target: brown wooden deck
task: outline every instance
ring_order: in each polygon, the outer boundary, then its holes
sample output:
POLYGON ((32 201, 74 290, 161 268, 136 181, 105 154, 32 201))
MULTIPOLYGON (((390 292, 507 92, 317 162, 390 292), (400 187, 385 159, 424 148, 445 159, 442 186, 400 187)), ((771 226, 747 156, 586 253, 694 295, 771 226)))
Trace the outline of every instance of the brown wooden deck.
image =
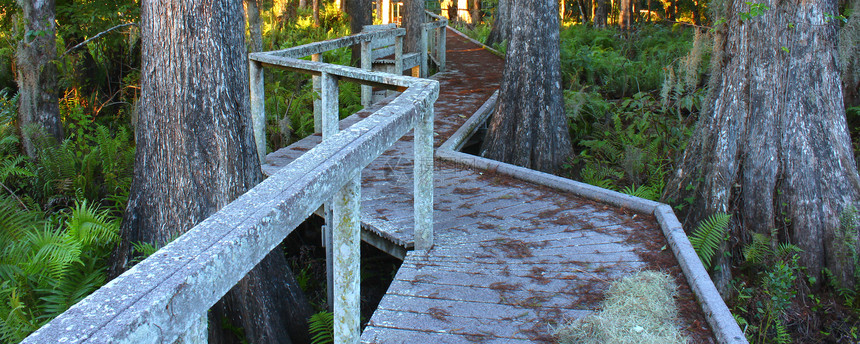
MULTIPOLYGON (((404 343, 537 342, 549 340, 549 324, 586 315, 596 308, 610 281, 655 264, 648 258, 658 253, 662 244, 643 241, 641 237, 663 236, 653 216, 634 213, 569 195, 561 191, 499 175, 492 172, 437 160, 435 168, 435 247, 429 251, 409 251, 393 282, 364 330, 361 341, 369 343, 404 343)), ((404 248, 412 247, 412 171, 411 136, 407 136, 362 172, 362 227, 404 248)), ((498 87, 503 69, 503 60, 450 32, 448 36, 448 72, 435 76, 441 83, 440 97, 435 106, 436 147, 445 141, 498 87)), ((320 136, 312 136, 269 155, 264 169, 270 173, 285 165, 319 142, 320 136)), ((344 127, 361 119, 368 112, 360 112, 341 122, 344 127)))

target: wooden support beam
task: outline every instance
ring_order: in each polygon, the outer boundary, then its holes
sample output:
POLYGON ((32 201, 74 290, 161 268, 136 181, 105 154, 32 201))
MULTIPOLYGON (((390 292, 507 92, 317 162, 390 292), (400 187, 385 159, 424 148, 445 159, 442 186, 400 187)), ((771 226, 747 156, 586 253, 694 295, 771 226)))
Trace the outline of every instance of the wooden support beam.
MULTIPOLYGON (((367 71, 371 71, 372 67, 371 46, 371 40, 361 41, 361 69, 367 71)), ((361 103, 363 107, 367 108, 371 104, 372 98, 372 86, 362 85, 361 88, 361 103)))
MULTIPOLYGON (((321 99, 315 97, 313 102, 313 106, 314 126, 314 133, 322 133, 321 104, 321 99)), ((312 87, 313 91, 317 94, 321 94, 320 84, 319 80, 319 76, 314 75, 312 78, 312 87)), ((311 57, 311 61, 316 62, 323 62, 322 54, 312 54, 311 57)))
POLYGON ((438 53, 437 57, 438 59, 438 63, 437 72, 444 72, 446 68, 446 43, 447 33, 446 26, 443 26, 438 29, 439 34, 439 38, 437 41, 438 48, 437 49, 438 53))
MULTIPOLYGON (((337 134, 339 130, 339 90, 337 77, 331 74, 323 72, 319 78, 321 101, 320 99, 321 123, 321 129, 323 142, 337 134)), ((332 307, 336 299, 336 295, 334 289, 334 262, 333 239, 333 207, 331 201, 325 203, 324 208, 324 215, 325 224, 322 229, 322 243, 325 248, 326 260, 327 298, 329 307, 332 307)))
POLYGON ((418 46, 420 50, 420 60, 419 69, 420 67, 419 76, 425 79, 428 75, 428 53, 427 49, 428 35, 428 31, 426 28, 422 28, 421 30, 420 40, 418 46))
POLYGON ((433 127, 434 119, 433 102, 431 101, 416 122, 414 129, 414 202, 414 246, 416 250, 428 250, 432 248, 434 243, 433 222, 433 168, 434 164, 433 149, 433 127))
POLYGON ((252 122, 258 156, 261 164, 265 164, 266 148, 265 123, 265 93, 263 71, 261 63, 253 60, 249 61, 250 91, 250 102, 252 122))
POLYGON ((341 189, 332 200, 334 236, 333 247, 335 255, 334 260, 334 343, 358 343, 360 334, 360 216, 361 183, 359 170, 356 176, 341 189))

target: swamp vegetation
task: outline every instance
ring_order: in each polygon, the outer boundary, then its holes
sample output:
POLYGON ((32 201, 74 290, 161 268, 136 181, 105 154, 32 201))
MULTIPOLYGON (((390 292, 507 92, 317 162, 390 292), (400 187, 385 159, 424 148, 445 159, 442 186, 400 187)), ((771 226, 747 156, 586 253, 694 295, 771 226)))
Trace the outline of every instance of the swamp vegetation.
MULTIPOLYGON (((92 1, 56 0, 56 14, 56 94, 64 137, 59 141, 48 135, 32 135, 36 154, 28 155, 22 138, 40 129, 19 125, 18 46, 48 33, 26 28, 19 6, 12 0, 0 0, 0 342, 15 343, 105 283, 110 255, 119 241, 120 221, 126 209, 132 179, 141 72, 140 2, 133 0, 92 1)), ((624 9, 606 0, 569 1, 564 4, 560 35, 561 86, 573 154, 565 159, 561 175, 594 185, 658 201, 707 104, 709 82, 720 70, 710 68, 715 29, 726 22, 708 14, 709 1, 637 1, 633 26, 622 31, 615 20, 624 9)), ((860 248, 853 244, 860 228, 860 213, 854 207, 843 212, 835 240, 841 256, 854 270, 855 283, 847 284, 825 268, 823 281, 808 277, 797 246, 778 241, 779 233, 728 231, 730 214, 701 214, 704 220, 687 230, 705 265, 712 270, 729 269, 733 271, 724 296, 749 340, 755 343, 852 343, 860 340, 860 248), (715 264, 719 258, 730 256, 728 265, 715 264)), ((350 34, 348 16, 333 2, 322 1, 316 18, 310 6, 301 7, 298 0, 259 0, 263 50, 274 50, 350 34)), ((273 151, 313 133, 313 92, 310 78, 296 73, 266 71, 267 146, 273 151)), ((317 312, 310 325, 312 341, 326 343, 327 335, 323 266, 309 228, 288 239, 286 254, 299 283, 317 312)), ((857 42, 860 32, 856 1, 841 4, 838 13, 828 13, 826 18, 841 27, 840 42, 857 42)), ((481 42, 491 34, 498 1, 484 1, 474 17, 484 17, 480 25, 454 21, 452 25, 481 42)), ((845 114, 856 158, 860 155, 860 97, 850 96, 846 90, 845 114)), ((361 109, 358 85, 341 84, 340 113, 343 118, 361 109)), ((387 279, 398 263, 379 254, 369 254, 376 267, 362 273, 369 279, 387 279)), ((856 43, 853 49, 840 47, 840 66, 858 66, 856 43)), ((323 55, 324 60, 349 65, 350 50, 342 49, 323 55)), ((132 249, 144 257, 158 249, 158 245, 136 241, 132 249)), ((679 214, 690 209, 695 199, 670 200, 679 214)), ((858 68, 841 70, 844 78, 856 82, 858 68)), ((750 3, 747 17, 769 9, 750 3)), ((504 53, 507 44, 503 39, 493 46, 504 53)))

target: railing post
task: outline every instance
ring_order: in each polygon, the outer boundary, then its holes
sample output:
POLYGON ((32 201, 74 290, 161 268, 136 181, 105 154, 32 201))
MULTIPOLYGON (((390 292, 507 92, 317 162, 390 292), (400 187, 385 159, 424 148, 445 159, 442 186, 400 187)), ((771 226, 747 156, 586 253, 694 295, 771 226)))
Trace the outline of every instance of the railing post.
POLYGON ((429 102, 428 107, 416 122, 414 129, 414 221, 414 246, 416 250, 428 250, 432 248, 434 243, 433 222, 433 185, 434 181, 433 170, 434 166, 433 149, 433 129, 434 117, 433 102, 429 102))
POLYGON ((447 22, 446 25, 441 26, 439 29, 439 38, 437 41, 437 47, 438 45, 437 51, 438 53, 437 57, 438 61, 437 72, 441 72, 445 71, 446 63, 446 40, 447 32, 446 28, 447 26, 447 22))
POLYGON ((262 66, 258 61, 249 60, 250 88, 250 102, 252 123, 258 156, 261 164, 265 163, 266 147, 265 124, 265 102, 264 75, 262 66))
MULTIPOLYGON (((314 133, 322 133, 321 105, 322 106, 320 98, 315 97, 313 102, 314 114, 314 133)), ((312 87, 313 91, 317 94, 321 94, 321 91, 319 79, 320 77, 316 76, 312 76, 312 87)), ((311 60, 315 62, 323 62, 322 54, 311 54, 311 60)))
POLYGON ((208 316, 205 312, 199 320, 194 322, 183 335, 179 338, 178 343, 181 344, 208 344, 208 316))
POLYGON ((394 63, 395 70, 394 74, 399 75, 403 75, 403 40, 404 36, 396 36, 395 39, 395 65, 394 63))
MULTIPOLYGON (((371 40, 365 40, 361 42, 361 69, 368 71, 372 70, 371 44, 371 40)), ((371 104, 372 100, 372 86, 362 85, 361 88, 361 103, 363 107, 367 108, 371 104)))
POLYGON ((420 39, 418 46, 420 50, 420 69, 419 73, 420 77, 425 78, 428 76, 428 53, 427 49, 428 35, 427 28, 422 25, 420 39))
POLYGON ((334 343, 343 343, 347 344, 358 343, 360 335, 360 209, 361 190, 360 170, 358 170, 355 178, 350 181, 338 192, 333 200, 334 238, 333 248, 335 253, 334 273, 334 343))
MULTIPOLYGON (((323 142, 336 134, 339 130, 339 92, 338 81, 336 77, 328 73, 322 72, 319 78, 320 93, 321 130, 323 142)), ((332 214, 333 208, 331 202, 325 202, 324 209, 325 225, 323 228, 323 239, 326 252, 326 267, 327 289, 328 304, 332 306, 338 296, 334 292, 334 276, 333 229, 334 223, 332 214)))

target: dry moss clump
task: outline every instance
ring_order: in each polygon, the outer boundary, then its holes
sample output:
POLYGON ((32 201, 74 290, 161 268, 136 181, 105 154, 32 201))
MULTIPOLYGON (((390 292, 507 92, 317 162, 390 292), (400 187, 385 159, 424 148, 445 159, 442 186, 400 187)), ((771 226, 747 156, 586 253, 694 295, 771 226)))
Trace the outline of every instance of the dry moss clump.
POLYGON ((612 283, 602 304, 601 311, 584 318, 578 319, 554 329, 554 334, 560 343, 624 343, 647 344, 687 343, 688 339, 682 334, 677 324, 678 312, 674 297, 678 288, 672 277, 665 273, 652 271, 643 271, 612 283))

